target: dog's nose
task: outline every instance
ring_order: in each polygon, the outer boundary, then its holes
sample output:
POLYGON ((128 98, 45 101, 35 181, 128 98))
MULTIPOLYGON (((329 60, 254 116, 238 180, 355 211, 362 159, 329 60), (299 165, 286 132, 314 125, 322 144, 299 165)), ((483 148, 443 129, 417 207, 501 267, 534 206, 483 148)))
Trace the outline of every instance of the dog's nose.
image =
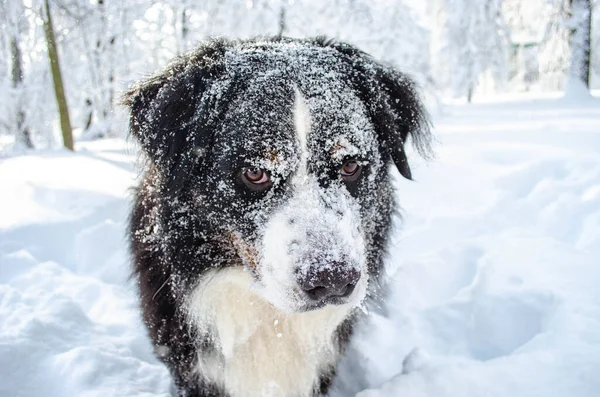
POLYGON ((346 297, 351 295, 362 274, 356 269, 351 267, 342 262, 330 262, 332 263, 320 264, 317 266, 311 266, 306 273, 299 278, 298 282, 301 288, 310 299, 319 301, 337 297, 346 297))

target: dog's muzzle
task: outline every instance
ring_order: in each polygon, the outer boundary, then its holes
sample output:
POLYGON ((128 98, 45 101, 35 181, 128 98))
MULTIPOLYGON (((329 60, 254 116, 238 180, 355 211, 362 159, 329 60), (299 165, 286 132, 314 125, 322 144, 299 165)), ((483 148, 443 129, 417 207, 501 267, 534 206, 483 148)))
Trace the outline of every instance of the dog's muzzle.
POLYGON ((300 311, 314 310, 329 305, 344 305, 355 306, 361 302, 366 292, 367 279, 364 240, 360 226, 360 216, 358 206, 341 186, 332 186, 328 189, 322 189, 316 181, 296 188, 294 196, 272 216, 271 220, 267 223, 263 237, 261 255, 258 267, 265 295, 276 306, 289 311, 300 311))

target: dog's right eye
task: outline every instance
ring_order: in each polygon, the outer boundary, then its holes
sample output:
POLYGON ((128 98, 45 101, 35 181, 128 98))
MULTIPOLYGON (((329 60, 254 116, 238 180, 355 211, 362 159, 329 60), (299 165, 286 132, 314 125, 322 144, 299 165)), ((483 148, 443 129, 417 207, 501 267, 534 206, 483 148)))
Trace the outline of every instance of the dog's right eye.
POLYGON ((359 178, 361 173, 362 167, 356 160, 348 160, 343 166, 340 171, 340 174, 343 180, 347 182, 354 182, 359 178))
POLYGON ((265 170, 258 168, 247 168, 242 174, 242 179, 245 185, 252 190, 259 191, 265 190, 271 186, 271 182, 270 178, 268 174, 265 170))

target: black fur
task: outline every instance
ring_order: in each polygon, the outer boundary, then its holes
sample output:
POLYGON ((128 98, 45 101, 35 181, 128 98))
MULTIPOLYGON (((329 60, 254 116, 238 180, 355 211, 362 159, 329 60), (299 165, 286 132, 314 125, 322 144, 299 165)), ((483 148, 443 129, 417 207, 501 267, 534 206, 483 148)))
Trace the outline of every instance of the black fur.
MULTIPOLYGON (((237 231, 252 241, 254 227, 285 199, 286 185, 284 181, 267 194, 248 191, 236 178, 235 170, 243 168, 253 146, 245 142, 252 140, 267 145, 276 140, 264 127, 268 122, 269 130, 287 131, 290 127, 288 120, 293 97, 289 81, 303 88, 292 65, 272 54, 266 63, 260 54, 275 53, 274 45, 300 46, 309 54, 328 54, 322 69, 341 75, 364 104, 377 135, 379 153, 386 165, 393 161, 402 175, 410 180, 411 174, 404 148, 409 136, 424 153, 428 148, 428 120, 413 85, 407 77, 390 67, 381 64, 352 46, 323 39, 304 40, 274 39, 239 41, 215 40, 207 42, 191 53, 177 58, 163 70, 138 84, 125 94, 124 103, 130 107, 130 131, 139 143, 148 161, 148 167, 137 191, 130 221, 130 239, 134 272, 138 282, 144 321, 161 360, 167 363, 181 396, 227 397, 226 393, 206 379, 202 379, 192 370, 198 354, 208 354, 214 347, 209 336, 197 333, 189 323, 182 305, 198 278, 209 269, 243 265, 242 261, 227 236, 225 226, 235 225, 237 231), (257 117, 245 114, 243 104, 248 101, 259 104, 262 110, 257 117), (264 86, 257 92, 249 82, 253 77, 266 75, 264 86), (214 187, 222 181, 232 186, 225 194, 214 187), (246 221, 249 208, 257 213, 256 220, 246 221), (227 55, 234 53, 237 58, 232 61, 227 55), (280 116, 269 119, 269 113, 280 116)), ((353 196, 360 197, 365 217, 372 218, 368 245, 367 262, 371 280, 369 299, 377 299, 382 273, 382 258, 386 248, 394 205, 387 167, 383 167, 375 185, 365 183, 347 186, 353 196)), ((353 325, 361 314, 355 314, 341 325, 337 334, 339 348, 342 352, 351 337, 353 325)), ((326 394, 334 375, 334 370, 323 374, 319 393, 326 394)), ((277 147, 292 157, 296 154, 293 147, 277 147)), ((320 174, 329 175, 327 169, 320 174)))

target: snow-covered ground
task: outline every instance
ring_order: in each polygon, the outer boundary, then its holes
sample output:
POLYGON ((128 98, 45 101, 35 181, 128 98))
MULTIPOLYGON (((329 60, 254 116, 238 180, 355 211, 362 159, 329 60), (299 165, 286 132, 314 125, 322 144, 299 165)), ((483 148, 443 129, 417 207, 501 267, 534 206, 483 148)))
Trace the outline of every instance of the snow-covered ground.
MULTIPOLYGON (((393 291, 388 309, 371 316, 341 371, 343 384, 336 395, 349 396, 366 387, 357 397, 472 397, 493 396, 522 397, 598 397, 600 386, 600 100, 574 103, 554 99, 503 102, 449 107, 436 119, 437 157, 433 162, 413 161, 414 182, 398 180, 398 199, 405 215, 401 229, 395 233, 390 262, 393 291)), ((124 235, 130 188, 136 181, 135 158, 124 141, 117 140, 82 143, 75 154, 55 150, 0 158, 0 396, 168 396, 170 388, 168 373, 153 357, 140 320, 128 267, 124 235)))

